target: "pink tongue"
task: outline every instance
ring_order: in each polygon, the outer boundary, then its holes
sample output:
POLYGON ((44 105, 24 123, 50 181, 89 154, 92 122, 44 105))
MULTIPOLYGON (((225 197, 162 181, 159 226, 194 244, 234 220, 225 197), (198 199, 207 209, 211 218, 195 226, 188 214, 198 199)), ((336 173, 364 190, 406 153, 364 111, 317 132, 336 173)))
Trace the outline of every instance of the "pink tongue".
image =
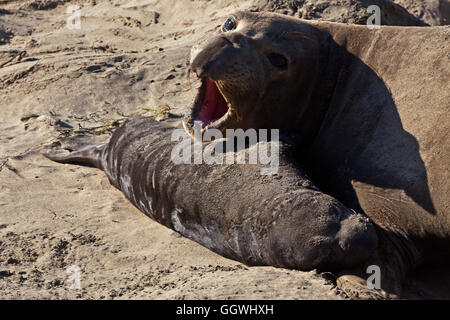
POLYGON ((199 116, 202 121, 204 122, 204 126, 219 119, 226 113, 228 109, 227 104, 216 85, 213 81, 208 78, 206 81, 206 90, 204 99, 203 104, 203 108, 199 116))

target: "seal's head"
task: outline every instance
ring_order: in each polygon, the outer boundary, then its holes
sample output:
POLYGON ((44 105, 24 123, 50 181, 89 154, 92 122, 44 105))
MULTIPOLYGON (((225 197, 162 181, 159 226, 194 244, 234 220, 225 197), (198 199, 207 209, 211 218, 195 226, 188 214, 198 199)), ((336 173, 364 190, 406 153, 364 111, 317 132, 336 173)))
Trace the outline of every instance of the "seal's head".
POLYGON ((183 120, 184 127, 192 136, 194 121, 201 121, 203 129, 215 128, 223 131, 228 128, 279 128, 295 130, 303 116, 306 106, 310 106, 313 99, 313 91, 320 77, 322 51, 318 44, 321 40, 319 31, 300 20, 277 14, 265 13, 238 12, 227 18, 218 34, 203 40, 191 49, 191 69, 199 78, 200 84, 190 112, 183 120))

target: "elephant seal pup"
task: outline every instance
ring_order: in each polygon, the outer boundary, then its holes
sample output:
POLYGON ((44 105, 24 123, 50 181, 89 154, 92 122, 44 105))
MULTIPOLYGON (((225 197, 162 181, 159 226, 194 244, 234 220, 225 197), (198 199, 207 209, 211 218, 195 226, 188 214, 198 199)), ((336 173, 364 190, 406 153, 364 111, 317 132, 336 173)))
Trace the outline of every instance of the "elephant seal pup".
MULTIPOLYGON (((326 270, 340 270, 360 265, 372 255, 378 245, 375 228, 366 217, 347 208, 337 200, 317 190, 292 158, 292 151, 288 144, 280 142, 278 173, 274 175, 260 175, 264 166, 259 164, 177 164, 172 156, 180 142, 171 140, 173 128, 148 118, 138 117, 127 122, 116 130, 108 144, 92 144, 76 147, 76 152, 44 152, 45 156, 57 162, 89 164, 101 169, 106 173, 112 185, 121 190, 129 201, 149 217, 212 250, 223 256, 251 265, 267 265, 306 270, 318 268, 326 270)), ((183 129, 178 129, 190 145, 192 141, 183 129)), ((247 153, 260 146, 259 143, 248 148, 247 153)), ((272 148, 276 142, 269 142, 272 148)), ((203 154, 206 147, 203 143, 203 154)))
MULTIPOLYGON (((277 128, 294 132, 299 136, 300 161, 310 172, 320 188, 353 210, 366 214, 378 227, 379 249, 367 263, 381 267, 381 287, 398 294, 404 274, 421 263, 450 262, 450 150, 449 145, 450 121, 450 65, 448 60, 450 28, 386 27, 371 30, 367 27, 325 22, 306 21, 271 13, 238 12, 226 20, 219 34, 204 39, 191 50, 191 68, 203 83, 183 126, 190 132, 192 121, 202 121, 204 129, 215 128, 224 131, 231 128, 277 128)), ((362 277, 340 277, 339 282, 349 294, 365 289, 362 277)), ((360 275, 365 273, 360 270, 355 272, 360 275)))

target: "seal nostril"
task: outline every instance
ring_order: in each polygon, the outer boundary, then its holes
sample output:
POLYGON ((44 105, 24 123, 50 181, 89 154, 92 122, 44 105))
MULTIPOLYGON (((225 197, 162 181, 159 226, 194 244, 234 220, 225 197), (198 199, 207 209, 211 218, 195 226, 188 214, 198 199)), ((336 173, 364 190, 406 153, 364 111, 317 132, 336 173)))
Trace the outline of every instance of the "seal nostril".
POLYGON ((270 53, 269 55, 268 53, 268 58, 271 64, 280 69, 286 69, 288 64, 288 63, 287 59, 283 56, 279 54, 275 53, 270 53))

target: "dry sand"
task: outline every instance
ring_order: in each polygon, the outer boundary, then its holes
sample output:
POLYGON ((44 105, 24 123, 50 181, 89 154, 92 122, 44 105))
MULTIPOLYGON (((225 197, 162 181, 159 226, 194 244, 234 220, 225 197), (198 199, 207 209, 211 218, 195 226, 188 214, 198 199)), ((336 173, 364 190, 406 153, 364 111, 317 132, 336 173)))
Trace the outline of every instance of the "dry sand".
MULTIPOLYGON (((304 272, 266 267, 249 267, 217 255, 151 220, 131 205, 118 190, 114 189, 101 171, 91 168, 56 164, 38 154, 43 146, 80 133, 92 140, 106 141, 109 137, 109 127, 87 130, 141 112, 176 124, 176 116, 185 112, 194 92, 189 84, 187 66, 190 47, 200 38, 218 29, 228 14, 238 9, 265 8, 297 15, 302 10, 313 18, 352 22, 358 21, 362 13, 354 8, 331 7, 324 15, 325 7, 316 6, 328 1, 306 1, 312 7, 292 8, 281 1, 130 0, 28 1, 0 0, 0 299, 137 298, 152 299, 342 299, 346 297, 336 290, 329 276, 314 271, 304 272), (67 7, 78 4, 81 8, 81 29, 67 28, 67 7), (77 265, 81 271, 81 290, 67 289, 67 269, 77 265)), ((407 284, 410 297, 427 298, 446 291, 450 283, 439 280, 428 290, 425 283, 436 280, 415 276, 407 284)), ((421 0, 419 5, 407 8, 414 14, 414 8, 422 8, 421 0)))

